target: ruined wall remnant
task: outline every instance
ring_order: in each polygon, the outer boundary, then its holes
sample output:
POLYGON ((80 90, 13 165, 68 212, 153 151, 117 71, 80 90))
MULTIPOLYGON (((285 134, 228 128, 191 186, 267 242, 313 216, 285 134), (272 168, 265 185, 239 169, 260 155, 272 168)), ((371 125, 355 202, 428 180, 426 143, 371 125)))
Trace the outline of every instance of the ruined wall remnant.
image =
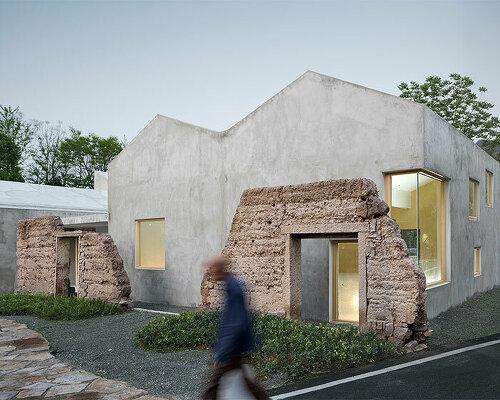
POLYGON ((56 239, 55 233, 63 231, 63 225, 60 217, 47 216, 27 220, 19 221, 17 235, 17 257, 18 267, 17 274, 16 293, 49 294, 54 293, 55 279, 56 239))
POLYGON ((78 284, 77 293, 78 297, 87 297, 104 299, 118 303, 127 303, 131 290, 129 279, 123 266, 123 262, 111 237, 108 233, 85 232, 65 232, 60 217, 48 216, 18 222, 18 234, 17 251, 18 263, 16 293, 45 294, 54 294, 67 295, 69 279, 69 240, 78 236, 78 259, 77 267, 78 284))
MULTIPOLYGON (((428 331, 427 318, 425 310, 425 276, 420 267, 408 258, 407 248, 396 222, 387 216, 389 209, 385 202, 379 199, 376 185, 369 179, 344 179, 299 185, 246 190, 242 196, 234 217, 228 240, 222 253, 230 259, 230 269, 245 280, 251 308, 256 310, 290 315, 293 295, 290 282, 293 271, 286 271, 293 262, 293 250, 290 246, 290 232, 294 232, 294 227, 310 227, 311 232, 328 234, 334 231, 358 233, 358 246, 364 246, 359 253, 366 255, 359 265, 365 265, 366 293, 359 293, 367 304, 360 304, 360 310, 364 310, 362 329, 375 330, 381 337, 386 337, 398 346, 406 344, 413 349, 418 343, 424 342, 428 331), (351 230, 361 226, 363 234, 351 230)), ((205 277, 201 285, 202 305, 210 307, 220 306, 222 299, 222 286, 205 277)))
POLYGON ((110 235, 106 233, 87 232, 80 238, 79 247, 79 296, 84 297, 102 298, 116 300, 127 299, 131 292, 130 282, 126 272, 123 266, 123 262, 113 241, 110 235))

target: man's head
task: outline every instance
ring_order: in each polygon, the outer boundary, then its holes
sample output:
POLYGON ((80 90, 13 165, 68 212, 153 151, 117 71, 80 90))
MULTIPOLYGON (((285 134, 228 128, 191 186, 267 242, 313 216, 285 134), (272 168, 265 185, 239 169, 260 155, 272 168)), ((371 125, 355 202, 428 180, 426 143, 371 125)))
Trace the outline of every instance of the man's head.
POLYGON ((226 280, 228 275, 227 269, 228 263, 228 259, 224 256, 218 255, 209 258, 205 260, 204 264, 207 268, 207 273, 213 280, 219 281, 226 280))

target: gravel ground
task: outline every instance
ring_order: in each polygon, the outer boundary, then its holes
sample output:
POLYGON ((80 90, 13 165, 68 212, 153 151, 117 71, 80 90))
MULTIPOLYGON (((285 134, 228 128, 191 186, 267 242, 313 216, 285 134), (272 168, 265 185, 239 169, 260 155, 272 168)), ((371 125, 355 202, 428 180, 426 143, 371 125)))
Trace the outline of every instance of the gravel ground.
POLYGON ((487 292, 474 295, 464 303, 445 312, 430 320, 430 326, 434 331, 434 335, 428 339, 428 343, 430 347, 452 344, 458 343, 464 341, 500 333, 500 288, 496 288, 487 292))
POLYGON ((58 358, 92 373, 111 379, 123 380, 138 388, 146 390, 152 394, 183 399, 199 398, 213 357, 209 351, 185 351, 174 353, 152 353, 132 347, 132 342, 136 333, 150 320, 156 318, 158 314, 134 311, 118 315, 75 321, 47 321, 32 317, 20 316, 4 317, 23 323, 42 334, 50 343, 53 354, 58 358))

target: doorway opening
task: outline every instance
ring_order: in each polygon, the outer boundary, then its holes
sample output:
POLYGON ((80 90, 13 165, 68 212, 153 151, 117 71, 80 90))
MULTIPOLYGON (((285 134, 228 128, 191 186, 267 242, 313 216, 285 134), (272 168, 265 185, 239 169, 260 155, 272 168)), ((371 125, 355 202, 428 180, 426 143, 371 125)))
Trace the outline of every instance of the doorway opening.
POLYGON ((348 236, 346 237, 322 237, 310 238, 306 237, 300 239, 301 255, 301 315, 302 319, 315 322, 329 322, 359 324, 359 253, 357 237, 348 236))
POLYGON ((285 283, 284 290, 286 316, 293 319, 319 319, 310 317, 310 310, 317 306, 321 313, 321 322, 330 322, 356 324, 363 330, 368 329, 367 320, 367 280, 366 255, 368 235, 370 231, 370 225, 364 221, 357 223, 338 223, 322 225, 297 225, 282 227, 282 233, 287 235, 286 239, 285 260, 285 283), (319 260, 312 263, 306 260, 318 260, 318 248, 322 249, 326 248, 326 252, 320 251, 322 255, 319 260), (314 246, 309 246, 308 242, 316 242, 314 246), (316 297, 316 302, 311 301, 311 296, 316 297), (317 253, 310 255, 311 249, 317 253), (321 269, 312 272, 311 268, 321 269), (305 308, 303 313, 303 304, 305 308))
POLYGON ((76 296, 78 292, 78 244, 79 240, 78 236, 71 236, 69 237, 57 237, 56 254, 56 271, 55 294, 63 296, 76 296))

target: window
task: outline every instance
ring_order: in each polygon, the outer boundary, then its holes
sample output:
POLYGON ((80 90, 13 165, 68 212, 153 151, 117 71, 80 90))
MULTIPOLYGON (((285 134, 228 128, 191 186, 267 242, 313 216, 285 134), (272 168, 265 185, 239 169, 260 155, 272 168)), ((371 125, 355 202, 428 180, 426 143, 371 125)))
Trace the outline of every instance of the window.
POLYGON ((478 196, 478 189, 477 191, 478 184, 477 182, 471 179, 469 181, 469 219, 473 220, 477 220, 478 218, 478 208, 477 204, 478 196))
POLYGON ((165 219, 150 219, 146 220, 136 220, 136 268, 155 269, 165 269, 165 219))
POLYGON ((492 207, 493 201, 492 202, 493 192, 493 174, 490 172, 486 170, 485 179, 485 201, 487 206, 492 207))
POLYGON ((386 200, 390 207, 390 214, 397 222, 401 229, 401 234, 407 245, 409 257, 415 260, 422 268, 426 276, 427 286, 446 280, 445 257, 445 215, 446 203, 445 182, 436 176, 432 176, 425 172, 416 172, 386 175, 386 200))
POLYGON ((474 276, 476 276, 480 275, 481 271, 481 251, 480 253, 481 248, 479 247, 475 247, 474 250, 474 276))

